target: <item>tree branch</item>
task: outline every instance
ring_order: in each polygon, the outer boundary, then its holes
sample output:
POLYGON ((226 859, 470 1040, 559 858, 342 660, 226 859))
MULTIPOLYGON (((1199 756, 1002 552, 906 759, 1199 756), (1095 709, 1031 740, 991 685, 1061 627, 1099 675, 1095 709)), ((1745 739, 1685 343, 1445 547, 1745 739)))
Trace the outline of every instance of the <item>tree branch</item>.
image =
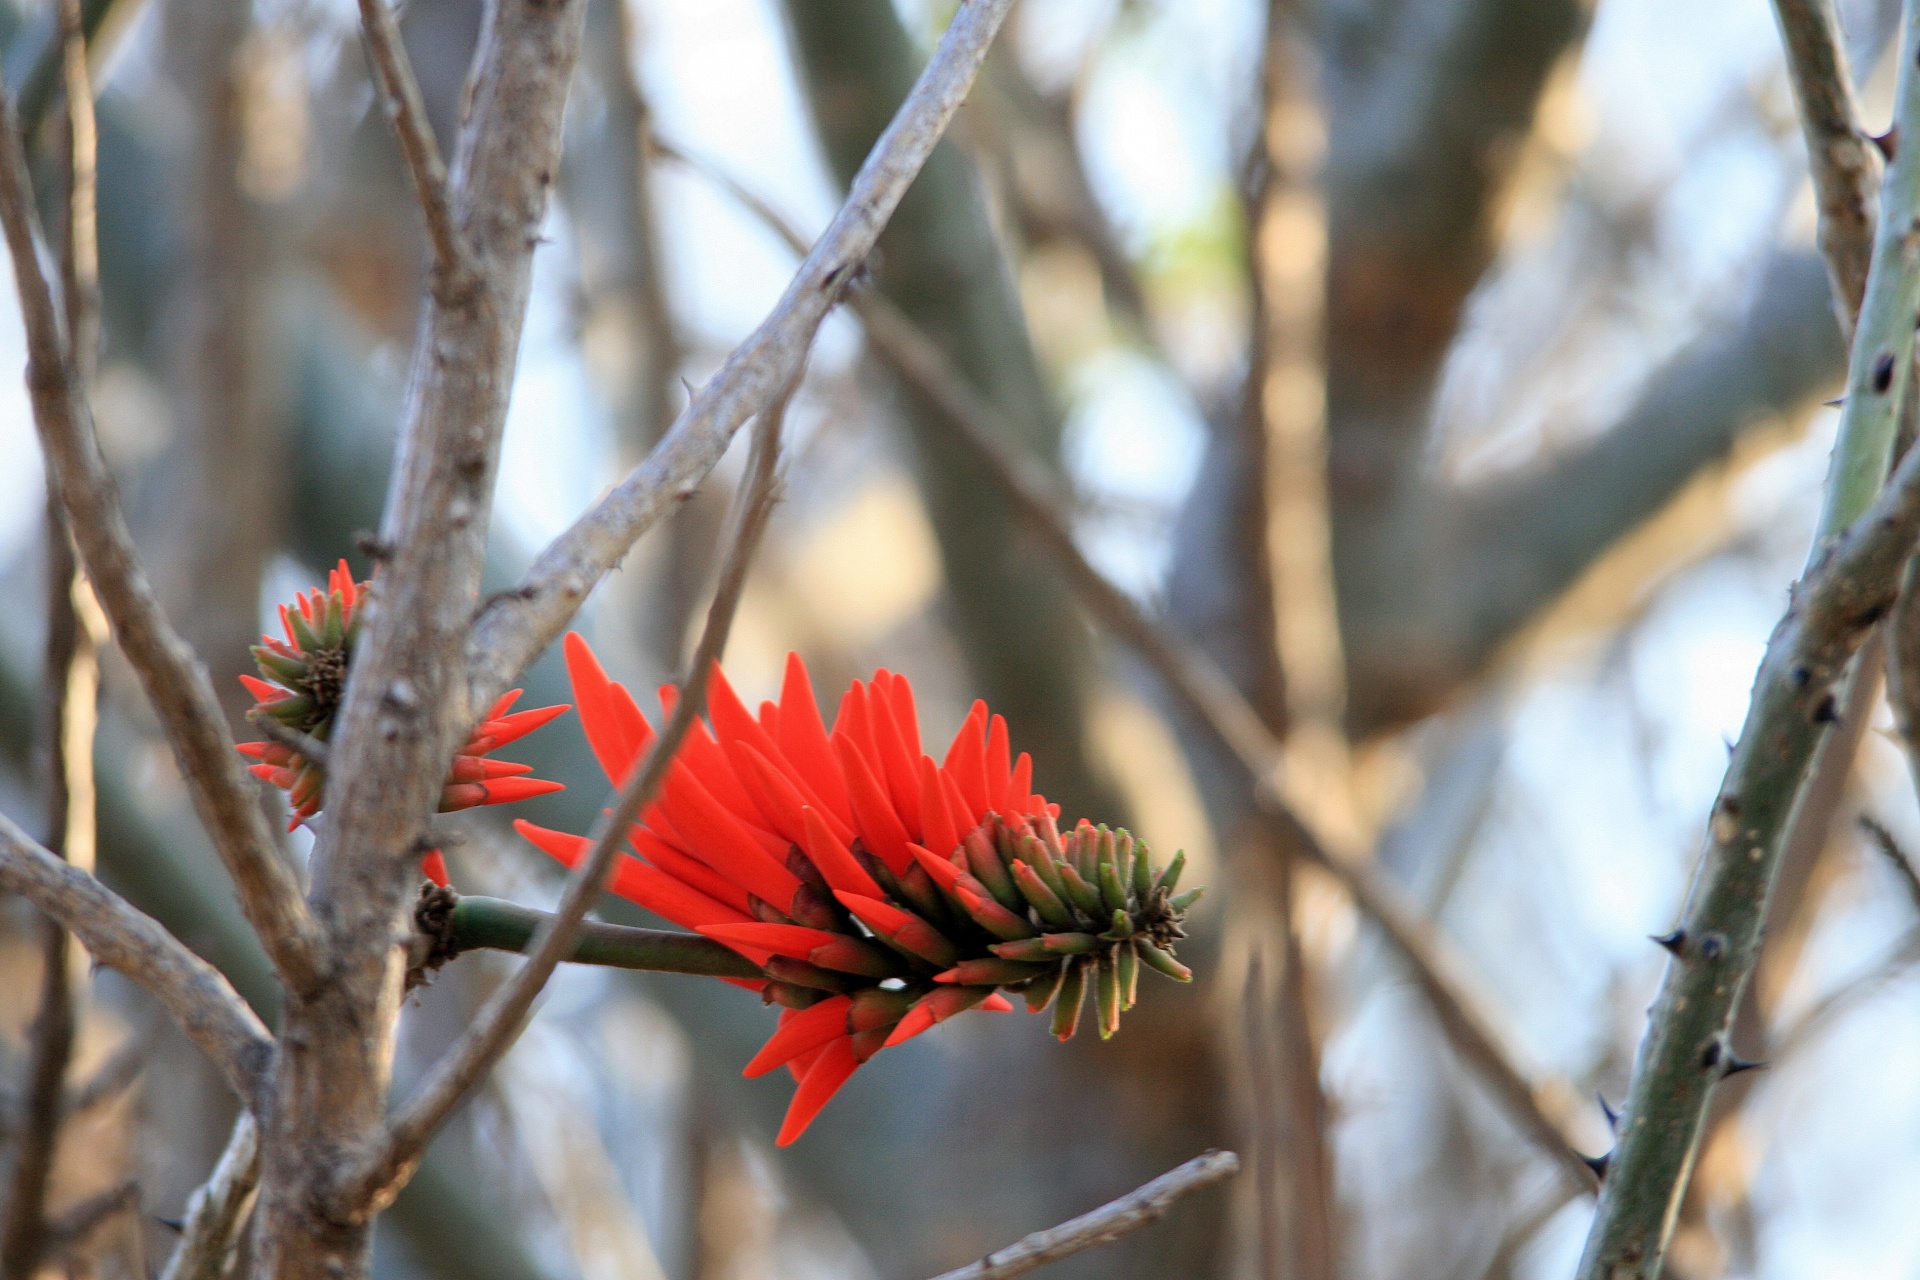
POLYGON ((1835 314, 1849 340, 1864 297, 1872 251, 1874 182, 1878 170, 1862 127, 1846 52, 1832 0, 1775 0, 1774 8, 1783 38, 1789 75, 1798 105, 1819 212, 1818 240, 1830 274, 1835 314))
POLYGON ((561 631, 594 585, 621 559, 636 539, 706 475, 722 456, 734 431, 791 382, 821 322, 861 267, 881 231, 965 96, 1012 0, 965 0, 926 67, 851 185, 840 211, 804 260, 775 309, 694 397, 661 443, 612 492, 542 552, 517 589, 493 600, 475 620, 469 645, 471 706, 485 706, 561 631))
MULTIPOLYGON (((1873 624, 1890 608, 1920 525, 1920 450, 1908 450, 1891 482, 1850 526, 1828 539, 1834 521, 1849 519, 1883 472, 1895 416, 1890 407, 1910 379, 1915 293, 1920 286, 1906 219, 1888 217, 1881 225, 1855 344, 1850 394, 1812 565, 1796 588, 1761 665, 1747 719, 1711 816, 1710 843, 1694 882, 1677 946, 1640 1052, 1622 1132, 1578 1274, 1584 1280, 1657 1276, 1717 1082, 1734 1066, 1726 1037, 1732 1013, 1757 960, 1761 930, 1786 831, 1815 753, 1827 736, 1849 663, 1873 624)), ((1920 137, 1920 77, 1912 63, 1920 44, 1920 7, 1909 6, 1902 46, 1896 123, 1911 137, 1920 137)), ((1911 148, 1889 168, 1882 207, 1909 210, 1920 202, 1920 148, 1911 148)))
POLYGON ((680 696, 659 735, 612 808, 597 824, 592 850, 571 870, 556 913, 543 921, 527 946, 530 959, 491 997, 458 1042, 442 1058, 390 1123, 387 1138, 369 1159, 343 1176, 339 1198, 344 1213, 357 1216, 371 1206, 383 1207, 406 1181, 440 1125, 486 1075, 519 1035, 533 1003, 560 962, 571 955, 586 913, 605 887, 630 827, 658 792, 684 739, 705 707, 709 673, 719 662, 745 585, 747 569, 773 509, 782 424, 794 386, 790 384, 761 415, 733 515, 728 549, 702 634, 680 686, 680 696))
POLYGON ((1118 1199, 1088 1213, 1054 1227, 1035 1232, 1004 1248, 988 1254, 977 1262, 936 1276, 933 1280, 1007 1280, 1092 1247, 1111 1242, 1162 1217, 1173 1203, 1193 1192, 1235 1175, 1241 1165, 1238 1157, 1230 1151, 1210 1151, 1183 1164, 1118 1199))
POLYGON ((0 814, 0 887, 25 897, 76 935, 98 963, 118 970, 152 994, 223 1075, 244 1104, 251 1107, 257 1102, 265 1071, 274 1054, 274 1044, 264 1025, 223 977, 149 917, 134 909, 88 874, 64 862, 27 837, 9 818, 0 814))
POLYGON ((258 1130, 251 1114, 244 1113, 236 1120, 228 1143, 207 1182, 190 1196, 178 1243, 161 1276, 161 1280, 220 1280, 227 1274, 229 1261, 254 1200, 259 1170, 258 1130))
POLYGON ((88 573, 123 652, 134 667, 165 731, 196 808, 233 880, 244 911, 284 980, 298 986, 314 980, 312 929, 293 874, 284 863, 238 757, 204 668, 167 620, 138 561, 76 372, 52 292, 35 252, 36 220, 24 153, 16 121, 0 85, 0 208, 27 335, 28 381, 38 433, 88 573))
POLYGON ((467 246, 454 217, 447 174, 398 25, 387 0, 359 0, 362 28, 371 68, 421 206, 433 252, 434 288, 456 293, 477 286, 477 275, 467 246))

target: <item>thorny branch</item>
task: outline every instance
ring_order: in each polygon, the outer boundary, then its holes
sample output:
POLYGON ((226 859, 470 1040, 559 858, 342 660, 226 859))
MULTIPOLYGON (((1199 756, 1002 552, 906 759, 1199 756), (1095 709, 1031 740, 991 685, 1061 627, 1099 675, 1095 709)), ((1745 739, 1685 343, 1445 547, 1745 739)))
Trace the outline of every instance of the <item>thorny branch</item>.
POLYGON ((1012 0, 969 0, 960 7, 923 72, 854 179, 839 212, 803 261, 776 307, 693 398, 663 440, 611 493, 543 551, 517 589, 491 602, 475 620, 469 645, 471 706, 486 706, 561 631, 595 583, 616 564, 640 535, 716 465, 735 430, 790 383, 822 321, 869 254, 879 234, 964 99, 1012 0))
POLYGON ((207 1182, 190 1196, 178 1243, 161 1276, 161 1280, 222 1280, 255 1196, 259 1166, 258 1131, 251 1114, 243 1113, 236 1121, 228 1143, 207 1182))
MULTIPOLYGON (((1594 1186, 1594 1172, 1561 1124, 1547 1113, 1532 1083, 1514 1063, 1491 1024, 1476 1008, 1460 962, 1426 921, 1418 903, 1354 851, 1338 849, 1303 823, 1274 784, 1282 763, 1282 746, 1217 664, 1153 620, 1084 556, 1058 512, 1063 509, 1037 467, 1008 450, 994 414, 951 367, 941 350, 886 299, 868 290, 857 290, 850 299, 875 350, 897 376, 935 407, 968 445, 1062 569, 1085 607, 1145 659, 1182 703, 1216 735, 1247 771, 1257 805, 1276 835, 1334 876, 1379 926, 1410 968, 1457 1053, 1481 1076, 1518 1125, 1582 1189, 1594 1186)), ((774 208, 710 165, 664 146, 661 152, 695 168, 725 187, 797 250, 804 240, 774 208)))
POLYGON ((99 963, 117 970, 150 992, 220 1071, 245 1106, 254 1105, 275 1046, 264 1025, 220 973, 191 952, 154 920, 135 909, 86 873, 53 856, 0 813, 0 888, 22 895, 71 931, 99 963))
POLYGON ((1235 1175, 1241 1163, 1233 1152, 1215 1150, 1202 1154, 1104 1206, 1054 1227, 1038 1231, 967 1266, 943 1273, 933 1280, 1007 1280, 1092 1247, 1111 1242, 1160 1218, 1174 1202, 1193 1192, 1235 1175))
POLYGON ((571 870, 556 913, 542 921, 527 949, 529 958, 491 998, 459 1041, 446 1054, 391 1123, 387 1143, 369 1163, 344 1180, 343 1202, 350 1206, 385 1203, 405 1182, 437 1128, 483 1078, 519 1035, 531 1006, 559 963, 569 956, 587 911, 603 890, 631 825, 659 790, 681 744, 705 707, 708 675, 722 655, 746 581, 747 570, 773 509, 782 424, 794 386, 790 385, 759 417, 747 470, 736 502, 728 546, 716 592, 671 715, 611 811, 600 820, 591 851, 571 870))
POLYGON ((136 672, 164 728, 198 814, 232 878, 243 910, 284 980, 296 986, 311 983, 315 972, 311 923, 292 872, 278 857, 276 844, 237 755, 206 671, 166 618, 137 557, 112 477, 103 458, 51 286, 36 255, 37 221, 19 125, 0 84, 0 208, 26 332, 29 387, 37 430, 87 571, 120 646, 136 672))
POLYGON ((1862 127, 1846 52, 1832 0, 1775 0, 1774 7, 1781 31, 1808 152, 1809 168, 1819 208, 1818 241, 1828 264, 1837 314, 1844 335, 1851 339, 1866 287, 1872 248, 1874 184, 1878 169, 1862 127))

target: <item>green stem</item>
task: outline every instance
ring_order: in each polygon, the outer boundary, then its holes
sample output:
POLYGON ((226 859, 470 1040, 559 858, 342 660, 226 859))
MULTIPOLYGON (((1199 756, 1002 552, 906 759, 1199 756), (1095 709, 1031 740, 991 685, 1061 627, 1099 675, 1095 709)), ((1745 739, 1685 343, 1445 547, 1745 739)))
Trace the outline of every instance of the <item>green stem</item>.
POLYGON ((1868 631, 1889 606, 1914 540, 1912 519, 1920 492, 1920 456, 1905 459, 1894 490, 1882 495, 1909 369, 1920 288, 1920 128, 1920 4, 1908 3, 1901 49, 1895 128, 1905 140, 1886 176, 1870 274, 1853 348, 1849 387, 1811 564, 1767 649, 1742 732, 1709 823, 1710 843, 1696 876, 1681 929, 1665 942, 1674 957, 1654 1007, 1578 1276, 1580 1280, 1652 1280, 1659 1275, 1718 1082, 1741 1067, 1729 1041, 1732 1018, 1757 959, 1770 895, 1810 768, 1845 699, 1848 664, 1868 631))
MULTIPOLYGON (((567 960, 576 963, 636 970, 751 979, 766 977, 758 965, 719 942, 695 934, 623 926, 590 921, 581 925, 567 960)), ((455 953, 476 949, 524 952, 542 923, 551 917, 546 913, 508 901, 485 897, 460 897, 452 913, 445 939, 455 953)))

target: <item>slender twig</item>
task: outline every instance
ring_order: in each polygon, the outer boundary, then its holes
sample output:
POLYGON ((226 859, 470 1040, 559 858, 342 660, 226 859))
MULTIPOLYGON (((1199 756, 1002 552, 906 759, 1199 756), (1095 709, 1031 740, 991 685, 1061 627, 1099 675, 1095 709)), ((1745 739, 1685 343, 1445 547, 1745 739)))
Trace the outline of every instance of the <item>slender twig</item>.
POLYGON ((127 1036, 122 1044, 80 1084, 67 1092, 62 1105, 63 1115, 69 1120, 84 1117, 120 1097, 137 1081, 154 1053, 157 1041, 157 1027, 151 1026, 144 1030, 127 1036))
MULTIPOLYGON (((91 634, 76 605, 76 592, 86 588, 78 576, 66 521, 49 476, 46 529, 48 626, 45 653, 46 723, 49 749, 48 830, 50 853, 91 868, 94 832, 92 757, 98 686, 97 656, 91 634)), ((48 1247, 47 1197, 65 1112, 61 1105, 76 1032, 77 1014, 69 935, 59 921, 44 919, 40 1000, 32 1027, 26 1090, 22 1097, 0 1236, 0 1280, 32 1280, 48 1247)), ((79 0, 60 0, 59 9, 67 102, 65 163, 67 210, 60 257, 68 332, 82 380, 94 361, 97 266, 93 100, 79 0)))
POLYGON ((473 286, 477 279, 469 251, 457 225, 449 192, 448 173, 435 139, 422 97, 393 12, 386 0, 360 0, 362 27, 373 73, 421 206, 433 252, 436 289, 456 289, 473 286))
POLYGON ((72 1251, 85 1242, 86 1238, 116 1215, 137 1208, 140 1200, 140 1186, 136 1180, 129 1179, 77 1202, 45 1223, 45 1253, 50 1254, 72 1251))
POLYGON ((52 855, 0 813, 0 888, 24 896, 71 931, 100 964, 116 969, 147 990, 209 1058, 245 1104, 253 1104, 273 1053, 273 1041, 258 1017, 218 971, 192 953, 159 924, 118 897, 91 876, 52 855))
POLYGON ((1851 339, 1866 287, 1873 242, 1873 185, 1878 169, 1862 127, 1845 48, 1832 0, 1774 0, 1774 10, 1781 30, 1789 74, 1798 104, 1819 213, 1818 240, 1827 264, 1843 334, 1851 339))
POLYGON ((472 1091, 519 1034, 533 1003, 558 964, 570 954, 588 910, 604 889, 630 826, 658 792, 683 740, 705 707, 709 673, 722 654, 745 584, 748 566, 773 509, 782 423, 793 388, 791 384, 759 418, 746 475, 735 503, 728 549, 702 635, 681 683, 679 696, 659 735, 609 813, 598 822, 591 851, 571 871, 556 912, 543 922, 527 947, 530 959, 492 996, 460 1040, 442 1058, 390 1123, 388 1138, 376 1155, 342 1180, 342 1202, 351 1213, 367 1203, 384 1201, 405 1182, 439 1125, 472 1091))
POLYGON ((228 1273, 227 1265, 254 1200, 259 1170, 258 1133, 252 1115, 243 1113, 236 1121, 228 1143, 208 1181, 190 1196, 179 1240, 160 1280, 221 1280, 228 1273))
POLYGON ((1162 1217, 1173 1203, 1193 1192, 1232 1176, 1239 1170, 1239 1158, 1231 1151, 1209 1151, 1183 1164, 1104 1206, 1054 1227, 1035 1232, 1002 1249, 996 1250, 974 1263, 936 1276, 933 1280, 1007 1280, 1092 1247, 1111 1242, 1162 1217))
POLYGON ((206 671, 168 621, 140 564, 103 456, 51 288, 37 256, 34 202, 17 124, 0 85, 0 209, 27 336, 27 379, 38 433, 89 576, 118 640, 162 723, 197 812, 233 880, 242 908, 284 980, 299 989, 315 981, 311 923, 292 870, 279 858, 274 839, 237 755, 206 671))
MULTIPOLYGON (((1146 660, 1179 700, 1220 739, 1246 772, 1271 833, 1335 876, 1381 929, 1409 967, 1456 1052, 1485 1082, 1516 1123, 1580 1188, 1593 1187, 1594 1175, 1564 1127, 1546 1112, 1534 1087, 1469 994, 1464 968, 1409 894, 1359 854, 1330 844, 1300 819, 1272 783, 1284 760, 1282 746, 1232 682, 1204 653, 1160 625, 1086 558, 1058 513, 1064 508, 1038 466, 1007 449, 997 416, 956 372, 935 344, 884 298, 869 290, 856 290, 850 299, 876 352, 899 378, 928 402, 971 450, 1067 577, 1084 607, 1146 660)), ((735 193, 797 252, 805 240, 779 212, 709 164, 664 147, 663 154, 677 158, 735 193)))
MULTIPOLYGON (((1717 1083, 1735 1064, 1726 1041, 1731 1016, 1757 961, 1761 930, 1792 810, 1836 712, 1850 661, 1872 625, 1891 607, 1920 522, 1920 451, 1908 450, 1889 484, 1882 486, 1897 415, 1894 408, 1907 385, 1920 276, 1907 217, 1883 218, 1853 351, 1853 370, 1813 563, 1795 589, 1792 606, 1768 644, 1742 732, 1709 822, 1710 838, 1636 1067, 1621 1134, 1578 1274, 1584 1280, 1657 1276, 1717 1083)), ((1909 5, 1901 50, 1896 125, 1909 138, 1920 137, 1920 76, 1913 63, 1920 46, 1920 5, 1909 5)), ((1920 147, 1907 147, 1889 168, 1881 205, 1888 210, 1911 210, 1920 200, 1920 147)))
MULTIPOLYGON (((565 962, 647 971, 754 979, 765 977, 761 968, 733 949, 697 934, 584 921, 576 928, 565 962)), ((438 890, 424 896, 415 921, 423 936, 424 966, 433 969, 470 950, 485 949, 527 953, 542 929, 550 926, 552 915, 511 901, 477 896, 457 896, 438 890)))
POLYGON ((659 445, 597 505, 541 553, 518 588, 491 601, 474 623, 470 645, 470 705, 484 707, 562 630, 596 582, 623 557, 636 539, 706 475, 722 456, 734 431, 791 381, 821 323, 861 265, 967 92, 1012 0, 967 0, 956 13, 926 67, 852 182, 841 209, 805 259, 772 312, 698 392, 659 445))

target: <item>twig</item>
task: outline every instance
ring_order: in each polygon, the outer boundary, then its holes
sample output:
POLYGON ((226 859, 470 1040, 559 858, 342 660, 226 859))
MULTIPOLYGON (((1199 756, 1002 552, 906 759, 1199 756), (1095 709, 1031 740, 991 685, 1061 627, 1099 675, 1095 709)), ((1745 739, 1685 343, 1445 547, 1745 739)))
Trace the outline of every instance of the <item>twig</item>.
POLYGON ((154 1051, 157 1041, 155 1026, 130 1035, 82 1084, 68 1092, 62 1103, 63 1115, 69 1120, 84 1116, 118 1098, 138 1080, 154 1051))
MULTIPOLYGON (((1282 747, 1240 692, 1207 656, 1154 621, 1085 557, 1058 513, 1062 506, 1038 467, 1003 446, 997 417, 958 375, 938 347, 881 295, 860 289, 850 299, 875 350, 897 376, 936 409, 976 456, 1065 574, 1084 606, 1152 667, 1173 694, 1217 736, 1248 774, 1258 807, 1275 835, 1334 876, 1383 931, 1419 983, 1456 1053, 1479 1074, 1516 1123, 1582 1189, 1594 1186, 1593 1172, 1566 1132, 1544 1109, 1531 1082, 1513 1062, 1487 1018, 1478 1012, 1462 974, 1466 971, 1408 893, 1356 853, 1332 847, 1298 817, 1272 783, 1282 763, 1282 747)), ((805 242, 781 215, 749 192, 746 205, 796 249, 805 242)), ((709 165, 676 152, 664 151, 737 193, 743 188, 709 165)))
MULTIPOLYGON (((566 962, 647 971, 755 979, 765 976, 761 968, 729 947, 697 934, 584 921, 577 927, 568 952, 562 957, 566 962)), ((425 946, 424 968, 435 968, 468 951, 482 949, 527 953, 542 929, 550 926, 552 915, 510 901, 478 896, 458 896, 448 908, 436 900, 443 891, 436 891, 431 911, 426 895, 415 918, 425 946)))
MULTIPOLYGON (((1762 925, 1788 822, 1816 751, 1827 736, 1850 660, 1873 624, 1891 607, 1920 522, 1920 450, 1909 450, 1888 485, 1881 486, 1900 396, 1909 382, 1915 301, 1920 285, 1904 216, 1882 219, 1854 348, 1849 393, 1813 563, 1794 591, 1792 606, 1770 640, 1741 735, 1709 822, 1710 840, 1639 1057, 1621 1135, 1577 1275, 1583 1280, 1657 1276, 1717 1083, 1736 1065, 1726 1041, 1731 1015, 1757 960, 1762 925)), ((1897 124, 1910 139, 1920 137, 1920 77, 1912 63, 1920 45, 1920 6, 1909 5, 1900 58, 1897 124)), ((1920 202, 1920 147, 1908 147, 1890 166, 1881 207, 1907 211, 1920 202)))
POLYGON ((716 465, 735 430, 792 380, 821 322, 860 267, 967 92, 1012 0, 967 0, 956 13, 934 54, 851 184, 845 202, 797 271, 778 304, 691 401, 662 442, 608 496, 543 551, 516 590, 493 600, 475 621, 469 647, 472 706, 486 706, 562 629, 596 582, 622 558, 636 539, 716 465))
MULTIPOLYGON (((46 530, 48 619, 45 670, 49 772, 48 828, 51 854, 92 868, 94 833, 92 760, 99 671, 93 636, 75 604, 85 580, 77 574, 68 527, 49 476, 46 530)), ((38 1271, 48 1243, 47 1196, 64 1117, 63 1094, 75 1036, 77 1015, 69 936, 59 921, 44 919, 40 1000, 32 1027, 26 1090, 22 1098, 0 1237, 0 1279, 30 1280, 38 1271)), ((86 41, 79 0, 60 0, 59 9, 67 102, 66 137, 67 216, 60 257, 68 333, 81 379, 91 369, 96 343, 97 249, 95 207, 95 136, 92 90, 86 66, 86 41)))
POLYGON ((1233 1152, 1216 1150, 1204 1153, 1102 1207, 1054 1227, 1032 1233, 1008 1247, 993 1252, 974 1263, 939 1275, 933 1280, 1010 1280, 1037 1268, 1095 1246, 1111 1242, 1162 1217, 1173 1203, 1193 1192, 1234 1175, 1241 1166, 1233 1152))
POLYGON ((161 1276, 161 1280, 222 1280, 240 1231, 254 1202, 259 1169, 258 1133, 251 1114, 243 1113, 236 1121, 228 1143, 208 1181, 190 1196, 179 1241, 161 1276))
POLYGON ((1837 14, 1831 0, 1775 0, 1774 9, 1782 34, 1788 68, 1800 115, 1819 212, 1818 241, 1827 262, 1842 334, 1851 339, 1866 287, 1873 243, 1873 184, 1877 168, 1863 130, 1837 14))
POLYGON ((130 1179, 80 1201, 45 1223, 44 1254, 55 1254, 71 1251, 84 1242, 86 1238, 115 1215, 137 1207, 140 1200, 140 1187, 137 1181, 130 1179))
POLYGON ((27 836, 5 815, 0 813, 0 888, 22 895, 77 936, 98 963, 116 969, 150 992, 220 1071, 244 1104, 253 1105, 274 1051, 273 1042, 260 1020, 217 970, 193 954, 159 924, 118 897, 92 877, 54 856, 27 836))
POLYGON ((453 290, 472 287, 478 282, 470 254, 456 222, 449 194, 448 176, 393 12, 386 0, 359 0, 362 26, 374 76, 421 206, 433 250, 436 289, 453 290))
POLYGON ((282 977, 295 988, 308 987, 315 979, 310 921, 294 875, 277 854, 275 842, 240 762, 206 672, 166 618, 139 563, 66 341, 53 293, 35 252, 36 216, 17 123, 0 84, 0 208, 28 340, 27 380, 39 436, 87 570, 123 652, 135 669, 165 731, 198 814, 232 878, 243 910, 282 977))
POLYGON ((1909 857, 1900 847, 1889 830, 1871 815, 1862 813, 1858 818, 1858 824, 1898 877, 1912 904, 1920 910, 1920 874, 1909 857))
POLYGON ((557 965, 570 954, 587 911, 604 889, 629 828, 662 785, 680 745, 705 706, 709 673, 722 654, 745 585, 747 569, 774 506, 776 473, 783 419, 794 388, 791 384, 759 418, 747 471, 735 507, 729 544, 713 602, 671 715, 610 813, 599 821, 591 851, 570 873, 556 913, 543 922, 527 947, 530 958, 490 999, 461 1038, 436 1065, 391 1122, 387 1140, 373 1156, 342 1179, 341 1203, 349 1213, 362 1211, 362 1205, 386 1202, 404 1183, 440 1124, 469 1094, 518 1036, 532 1005, 557 965))

